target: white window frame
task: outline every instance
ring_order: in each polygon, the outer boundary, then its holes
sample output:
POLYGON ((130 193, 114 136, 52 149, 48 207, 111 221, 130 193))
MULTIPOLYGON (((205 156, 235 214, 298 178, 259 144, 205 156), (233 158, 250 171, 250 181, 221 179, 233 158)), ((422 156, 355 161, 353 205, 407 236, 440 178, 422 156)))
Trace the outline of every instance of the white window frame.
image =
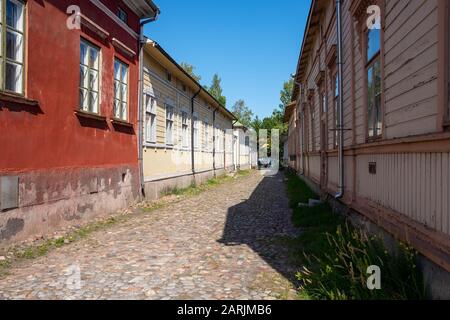
POLYGON ((204 148, 205 150, 209 150, 209 121, 206 117, 204 120, 204 125, 203 123, 204 129, 204 144, 203 142, 204 148))
POLYGON ((194 147, 196 149, 198 149, 200 145, 199 144, 199 122, 198 115, 199 114, 195 113, 193 115, 193 129, 194 147))
POLYGON ((174 109, 175 109, 173 105, 166 103, 165 106, 166 120, 166 124, 165 129, 166 127, 166 132, 165 137, 166 145, 170 146, 174 146, 173 137, 174 115, 174 109))
POLYGON ((219 138, 220 130, 218 126, 216 126, 215 129, 215 147, 214 145, 216 152, 219 152, 219 147, 220 147, 219 143, 220 137, 219 138))
POLYGON ((25 32, 25 8, 26 4, 20 0, 4 0, 0 2, 0 37, 1 41, 0 54, 0 79, 2 79, 0 86, 0 90, 7 92, 23 96, 25 93, 25 79, 24 74, 26 70, 25 67, 25 39, 26 41, 25 32), (21 9, 19 17, 15 26, 7 25, 7 11, 6 9, 8 1, 16 5, 21 9), (8 35, 15 35, 15 39, 17 40, 16 47, 17 50, 13 56, 8 56, 8 35), (9 81, 7 75, 8 66, 10 67, 15 66, 17 72, 14 87, 8 85, 9 81))
POLYGON ((101 61, 101 49, 85 39, 81 38, 80 43, 80 68, 79 91, 79 104, 80 110, 91 113, 98 114, 100 113, 100 95, 101 61), (83 59, 83 47, 86 48, 86 52, 85 59, 83 59), (90 58, 95 58, 95 54, 97 58, 90 62, 90 58), (91 102, 93 98, 95 102, 91 102))
POLYGON ((128 112, 129 90, 129 65, 123 62, 120 59, 116 58, 114 60, 114 118, 120 120, 124 121, 128 121, 128 112), (121 70, 117 71, 117 66, 121 70), (124 76, 124 71, 127 73, 124 76))
POLYGON ((155 97, 151 95, 147 94, 145 94, 146 118, 146 126, 145 124, 146 132, 146 142, 150 144, 156 144, 157 140, 156 132, 157 133, 156 129, 157 125, 157 106, 155 97))
POLYGON ((184 110, 182 110, 181 115, 181 129, 182 143, 182 147, 184 148, 188 148, 189 146, 189 123, 188 112, 184 110))

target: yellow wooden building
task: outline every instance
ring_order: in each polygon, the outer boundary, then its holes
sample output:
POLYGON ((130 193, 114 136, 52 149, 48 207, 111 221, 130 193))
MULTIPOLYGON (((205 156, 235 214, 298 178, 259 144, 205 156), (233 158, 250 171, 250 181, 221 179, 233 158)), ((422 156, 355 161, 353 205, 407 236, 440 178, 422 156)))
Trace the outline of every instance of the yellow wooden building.
POLYGON ((212 177, 231 171, 235 167, 233 153, 233 127, 234 115, 223 106, 212 96, 193 78, 156 42, 148 39, 144 48, 143 89, 141 123, 143 127, 141 156, 145 196, 148 199, 154 199, 175 187, 180 188, 186 187, 194 183, 199 184, 212 177))

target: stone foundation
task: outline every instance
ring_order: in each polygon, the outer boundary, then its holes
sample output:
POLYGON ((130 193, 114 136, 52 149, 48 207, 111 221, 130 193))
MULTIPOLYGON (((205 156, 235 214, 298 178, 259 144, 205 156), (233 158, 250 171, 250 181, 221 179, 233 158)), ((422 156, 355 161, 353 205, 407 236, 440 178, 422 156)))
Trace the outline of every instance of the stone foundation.
POLYGON ((0 212, 0 245, 8 245, 35 238, 48 236, 57 231, 72 226, 80 226, 99 216, 106 216, 131 205, 139 200, 139 191, 138 168, 133 166, 118 166, 105 168, 81 168, 41 170, 15 174, 19 181, 17 190, 8 190, 8 192, 18 192, 18 202, 15 208, 10 208, 0 212))

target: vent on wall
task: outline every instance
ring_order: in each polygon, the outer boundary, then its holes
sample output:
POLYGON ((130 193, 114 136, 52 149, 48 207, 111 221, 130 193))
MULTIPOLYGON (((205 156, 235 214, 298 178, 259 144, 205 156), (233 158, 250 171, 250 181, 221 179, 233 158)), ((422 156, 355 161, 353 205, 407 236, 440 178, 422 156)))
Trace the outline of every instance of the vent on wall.
POLYGON ((4 176, 0 178, 0 211, 17 208, 19 200, 18 190, 19 186, 19 176, 4 176))
POLYGON ((376 175, 377 171, 377 163, 375 162, 370 162, 369 165, 369 173, 373 175, 376 175))

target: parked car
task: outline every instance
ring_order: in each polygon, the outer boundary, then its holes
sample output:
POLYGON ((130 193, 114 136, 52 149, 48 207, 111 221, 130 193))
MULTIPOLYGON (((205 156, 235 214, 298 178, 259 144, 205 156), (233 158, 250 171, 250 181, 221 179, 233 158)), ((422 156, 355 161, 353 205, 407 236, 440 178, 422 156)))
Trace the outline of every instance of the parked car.
POLYGON ((271 158, 265 157, 258 159, 258 169, 265 168, 270 168, 272 163, 271 158))

